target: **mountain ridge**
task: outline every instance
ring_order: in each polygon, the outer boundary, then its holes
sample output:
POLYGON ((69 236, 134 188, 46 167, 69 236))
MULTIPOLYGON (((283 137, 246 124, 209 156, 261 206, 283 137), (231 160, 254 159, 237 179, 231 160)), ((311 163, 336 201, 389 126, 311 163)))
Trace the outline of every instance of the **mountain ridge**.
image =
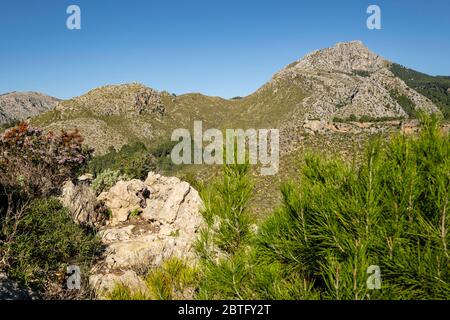
POLYGON ((169 137, 172 130, 179 127, 191 128, 194 120, 202 120, 205 127, 214 127, 218 128, 237 127, 248 128, 277 127, 288 133, 292 128, 301 127, 304 121, 313 120, 332 121, 336 119, 389 119, 412 118, 420 111, 431 113, 440 113, 438 107, 428 98, 413 89, 390 70, 393 63, 370 51, 361 41, 339 42, 332 47, 313 51, 274 74, 270 80, 251 94, 240 99, 229 99, 209 96, 198 93, 188 93, 177 96, 164 91, 158 91, 138 83, 102 86, 91 90, 85 94, 59 103, 55 108, 36 117, 31 121, 50 130, 77 127, 91 144, 102 154, 111 147, 117 148, 126 143, 137 140, 152 144, 164 137, 169 137))
POLYGON ((6 124, 9 122, 24 120, 30 117, 32 117, 56 107, 60 100, 42 93, 32 91, 22 92, 17 92, 17 91, 0 94, 0 125, 6 124))

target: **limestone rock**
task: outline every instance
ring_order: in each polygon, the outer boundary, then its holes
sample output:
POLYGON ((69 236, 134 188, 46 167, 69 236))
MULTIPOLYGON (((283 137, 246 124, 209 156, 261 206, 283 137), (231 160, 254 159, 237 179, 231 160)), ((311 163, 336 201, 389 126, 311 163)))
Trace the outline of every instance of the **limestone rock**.
POLYGON ((409 87, 399 78, 392 73, 389 68, 391 63, 371 51, 359 41, 339 43, 334 47, 315 51, 309 54, 275 74, 270 83, 275 89, 287 82, 293 82, 301 89, 310 93, 301 103, 299 110, 305 113, 304 119, 317 119, 329 121, 336 117, 345 119, 353 115, 358 117, 367 116, 375 118, 384 117, 409 117, 395 98, 394 93, 407 97, 414 103, 416 110, 422 110, 429 113, 440 113, 439 109, 428 99, 409 87))
POLYGON ((144 280, 138 276, 136 272, 132 270, 126 270, 124 271, 117 271, 113 273, 105 274, 94 274, 89 277, 89 282, 91 286, 96 292, 99 298, 107 298, 107 294, 111 292, 115 287, 116 285, 120 284, 130 288, 133 288, 133 292, 145 292, 146 286, 144 280))
POLYGON ((152 268, 158 266, 165 260, 172 257, 177 257, 192 263, 196 260, 193 245, 197 238, 199 229, 203 224, 203 219, 201 215, 202 202, 197 191, 188 184, 174 177, 166 177, 150 172, 145 182, 134 180, 126 182, 120 181, 101 197, 105 200, 106 205, 110 206, 116 221, 102 228, 98 234, 105 247, 102 259, 92 268, 90 280, 91 285, 100 297, 104 296, 113 289, 116 283, 122 282, 131 286, 133 290, 142 290, 143 279, 137 270, 152 268), (143 211, 140 216, 131 218, 128 212, 131 208, 138 208, 143 211), (144 196, 145 201, 141 201, 144 196))
POLYGON ((58 99, 40 93, 32 92, 14 92, 0 95, 0 125, 15 120, 23 120, 56 107, 60 103, 58 99))
POLYGON ((105 211, 100 202, 97 201, 95 193, 92 188, 84 184, 76 185, 71 181, 67 181, 64 185, 62 195, 60 199, 63 205, 68 208, 74 221, 78 224, 96 228, 100 227, 105 223, 106 217, 105 211))
POLYGON ((145 206, 145 195, 148 191, 144 183, 139 180, 135 179, 130 181, 120 181, 107 192, 103 192, 97 199, 105 203, 106 206, 111 210, 112 214, 111 224, 115 224, 119 222, 123 222, 127 220, 130 213, 136 210, 140 211, 145 206))

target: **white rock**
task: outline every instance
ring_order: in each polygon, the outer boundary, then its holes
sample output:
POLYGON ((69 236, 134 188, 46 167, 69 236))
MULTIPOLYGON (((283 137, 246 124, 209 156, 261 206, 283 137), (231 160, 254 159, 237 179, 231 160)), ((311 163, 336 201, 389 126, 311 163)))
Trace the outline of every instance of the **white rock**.
POLYGON ((104 192, 98 196, 98 200, 103 201, 107 207, 112 211, 112 224, 116 224, 119 222, 123 222, 127 220, 131 212, 135 210, 141 210, 142 201, 146 202, 141 196, 147 188, 142 181, 134 179, 130 181, 120 181, 107 192, 104 192))
POLYGON ((113 213, 114 223, 100 230, 99 235, 105 247, 104 256, 91 271, 90 283, 100 297, 114 288, 114 282, 123 282, 133 286, 133 290, 141 290, 142 278, 132 271, 144 265, 150 268, 159 266, 163 261, 171 257, 177 257, 189 262, 195 263, 196 257, 193 246, 197 238, 199 229, 204 223, 200 212, 203 206, 201 199, 197 191, 188 184, 174 177, 166 177, 150 172, 144 183, 138 180, 126 182, 120 181, 107 192, 99 196, 110 208, 113 213), (132 223, 127 220, 130 210, 138 207, 143 211, 139 219, 132 223), (142 195, 147 196, 143 205, 142 195), (150 190, 150 193, 141 193, 146 189, 150 190))
POLYGON ((139 277, 135 271, 131 270, 127 270, 123 271, 115 271, 114 273, 104 274, 94 274, 89 277, 89 282, 91 286, 95 291, 98 298, 103 299, 107 298, 109 293, 113 291, 116 286, 120 284, 125 286, 131 288, 133 293, 140 292, 146 292, 147 288, 143 279, 139 277))

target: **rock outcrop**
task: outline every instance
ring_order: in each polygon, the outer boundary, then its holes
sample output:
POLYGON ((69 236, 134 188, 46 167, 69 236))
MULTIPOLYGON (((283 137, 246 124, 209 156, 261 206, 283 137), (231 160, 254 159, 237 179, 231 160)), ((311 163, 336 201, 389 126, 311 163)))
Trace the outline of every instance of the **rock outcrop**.
POLYGON ((98 115, 106 116, 137 115, 141 115, 145 113, 154 114, 161 116, 166 112, 161 97, 161 93, 153 89, 138 83, 130 83, 132 84, 114 85, 105 86, 91 90, 87 94, 65 101, 58 106, 57 111, 71 112, 86 109, 90 109, 90 106, 95 106, 94 112, 98 115))
POLYGON ((106 211, 102 203, 97 200, 94 190, 89 186, 81 182, 76 185, 71 181, 67 181, 64 185, 60 199, 62 204, 69 209, 73 220, 78 224, 92 228, 99 228, 105 224, 107 216, 106 211))
POLYGON ((126 181, 120 181, 108 191, 99 197, 111 209, 112 219, 110 224, 100 229, 99 234, 105 247, 104 253, 101 260, 93 267, 89 280, 92 287, 100 298, 106 296, 119 282, 137 291, 146 289, 143 277, 145 270, 159 266, 163 261, 171 257, 177 257, 192 262, 196 261, 193 246, 197 237, 197 233, 204 221, 200 213, 202 205, 198 192, 187 183, 173 177, 166 177, 150 172, 147 179, 143 182, 138 180, 126 181))
POLYGON ((146 199, 149 195, 149 192, 146 186, 142 181, 134 179, 130 181, 120 181, 107 192, 104 192, 99 195, 98 200, 104 202, 107 207, 111 210, 111 223, 114 224, 121 222, 127 221, 131 213, 139 214, 146 205, 146 199))
POLYGON ((347 118, 353 115, 357 117, 366 116, 374 118, 391 117, 401 117, 408 118, 410 110, 405 110, 405 106, 399 103, 398 97, 411 101, 415 110, 422 110, 429 113, 440 113, 439 109, 427 98, 410 88, 390 71, 390 62, 373 53, 359 41, 339 43, 334 47, 316 51, 307 55, 302 59, 290 65, 276 74, 270 83, 275 91, 284 91, 279 86, 289 82, 295 82, 296 86, 310 94, 302 101, 300 109, 304 115, 302 120, 309 119, 331 120, 335 117, 347 118))
POLYGON ((39 93, 33 92, 24 92, 22 93, 16 92, 0 95, 0 125, 15 120, 23 120, 35 116, 52 108, 56 107, 59 102, 58 99, 39 93))

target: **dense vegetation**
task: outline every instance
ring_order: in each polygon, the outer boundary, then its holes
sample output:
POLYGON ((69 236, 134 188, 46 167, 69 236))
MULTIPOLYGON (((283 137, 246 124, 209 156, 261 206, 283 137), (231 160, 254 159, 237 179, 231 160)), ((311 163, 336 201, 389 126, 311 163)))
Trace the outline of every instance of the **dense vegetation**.
POLYGON ((0 138, 0 270, 5 270, 11 278, 38 291, 45 297, 61 297, 65 276, 65 267, 71 264, 88 267, 95 253, 100 249, 98 240, 86 230, 74 223, 69 213, 54 196, 59 196, 64 181, 74 179, 86 165, 92 154, 92 150, 84 146, 82 138, 77 131, 44 134, 42 130, 32 127, 25 123, 20 124, 6 131, 0 138))
MULTIPOLYGON (((249 165, 225 165, 222 177, 207 185, 201 185, 201 195, 205 204, 203 214, 206 223, 195 245, 199 260, 195 267, 177 259, 168 259, 159 268, 150 270, 144 279, 149 289, 138 294, 119 284, 111 295, 111 299, 363 299, 450 299, 450 237, 449 232, 450 136, 440 130, 438 118, 422 116, 422 130, 418 136, 396 135, 387 141, 379 138, 369 142, 363 161, 351 165, 338 158, 316 154, 307 154, 299 169, 299 177, 285 183, 282 188, 283 202, 263 221, 257 224, 248 205, 254 190, 249 165), (374 265, 381 271, 381 289, 368 288, 368 273, 374 265)), ((6 270, 11 278, 39 290, 52 297, 50 288, 56 284, 63 288, 60 276, 68 265, 74 264, 87 267, 102 249, 94 235, 73 222, 68 212, 54 196, 58 195, 63 181, 75 178, 88 163, 93 151, 84 147, 78 132, 45 135, 38 129, 20 124, 6 132, 0 139, 0 181, 2 204, 0 211, 0 269, 6 270)), ((125 175, 142 178, 145 173, 138 170, 142 164, 156 165, 166 161, 171 148, 169 144, 150 150, 138 143, 90 160, 89 167, 97 177, 100 189, 107 188, 110 181, 125 175), (146 162, 150 154, 154 162, 146 162)))
POLYGON ((405 95, 401 94, 394 90, 391 90, 390 93, 391 96, 402 108, 405 111, 409 118, 413 118, 411 119, 417 118, 416 106, 414 102, 409 98, 405 95))
POLYGON ((149 148, 141 142, 136 142, 125 145, 117 152, 114 148, 110 148, 109 152, 103 155, 95 157, 89 164, 89 170, 96 177, 106 170, 115 171, 130 178, 145 179, 149 171, 159 171, 163 173, 169 173, 173 168, 173 164, 170 159, 170 153, 175 143, 168 141, 168 142, 164 142, 153 148, 149 148))
MULTIPOLYGON (((373 141, 368 148, 364 163, 359 167, 350 166, 337 159, 330 159, 316 155, 309 155, 302 167, 298 181, 291 181, 283 187, 283 205, 260 226, 259 230, 250 237, 237 237, 240 232, 249 228, 247 219, 236 219, 236 215, 244 215, 246 210, 239 210, 231 215, 217 214, 219 226, 230 221, 241 221, 226 238, 235 246, 222 247, 222 238, 204 237, 200 240, 213 256, 201 252, 204 275, 199 285, 199 298, 260 299, 450 299, 450 286, 449 225, 450 152, 449 135, 440 134, 436 119, 425 118, 422 133, 418 139, 404 136, 395 137, 388 143, 373 141), (367 286, 367 271, 370 265, 380 266, 382 285, 381 290, 369 290, 367 286), (224 255, 223 259, 214 255, 218 248, 224 255), (225 250, 231 247, 233 251, 225 250)), ((249 193, 246 184, 242 184, 227 194, 225 199, 232 202, 231 207, 241 208, 249 193)), ((207 201, 206 218, 210 221, 209 213, 222 207, 223 200, 207 201)), ((238 169, 224 172, 226 176, 240 175, 244 179, 245 171, 238 169)))
MULTIPOLYGON (((419 137, 399 135, 387 142, 380 139, 373 140, 367 148, 364 162, 358 166, 346 164, 340 159, 311 154, 307 156, 300 169, 300 176, 284 185, 282 205, 258 226, 254 224, 248 211, 247 204, 252 192, 252 186, 247 165, 225 166, 223 178, 208 186, 201 192, 206 205, 203 213, 207 226, 202 230, 196 246, 200 259, 195 283, 189 282, 189 288, 195 287, 195 297, 199 299, 444 299, 450 299, 450 282, 449 227, 450 151, 449 136, 440 131, 437 119, 424 117, 422 130, 419 137), (378 267, 381 273, 381 289, 369 288, 369 277, 378 267)), ((145 299, 149 296, 134 295, 119 285, 112 298, 145 299)), ((174 298, 173 282, 166 280, 167 285, 158 288, 167 294, 156 298, 174 298)), ((179 283, 179 270, 174 275, 174 281, 179 283)), ((149 284, 149 291, 155 290, 155 286, 149 284)), ((192 270, 185 266, 187 272, 192 270)))
POLYGON ((158 300, 193 299, 194 288, 197 282, 197 275, 199 271, 193 268, 183 261, 176 258, 170 258, 162 263, 160 267, 154 270, 149 271, 145 278, 145 283, 148 290, 137 292, 133 292, 127 287, 122 284, 117 284, 114 290, 109 294, 109 299, 114 300, 158 300))
POLYGON ((352 114, 347 118, 333 117, 333 122, 343 123, 348 122, 381 122, 398 120, 402 120, 405 118, 399 117, 386 117, 388 116, 380 117, 373 117, 365 115, 358 117, 356 115, 352 114))
POLYGON ((6 261, 9 275, 20 282, 38 289, 43 289, 50 282, 59 282, 57 274, 66 275, 65 267, 72 264, 85 267, 99 251, 100 247, 99 241, 92 235, 87 234, 82 228, 73 222, 69 213, 56 198, 34 200, 28 205, 19 220, 5 224, 2 232, 4 236, 13 236, 13 241, 6 242, 2 248, 3 257, 6 261))
POLYGON ((446 76, 432 76, 409 69, 395 63, 391 65, 391 71, 398 77, 405 81, 407 85, 430 99, 438 106, 443 113, 446 119, 450 119, 450 77, 446 76))

